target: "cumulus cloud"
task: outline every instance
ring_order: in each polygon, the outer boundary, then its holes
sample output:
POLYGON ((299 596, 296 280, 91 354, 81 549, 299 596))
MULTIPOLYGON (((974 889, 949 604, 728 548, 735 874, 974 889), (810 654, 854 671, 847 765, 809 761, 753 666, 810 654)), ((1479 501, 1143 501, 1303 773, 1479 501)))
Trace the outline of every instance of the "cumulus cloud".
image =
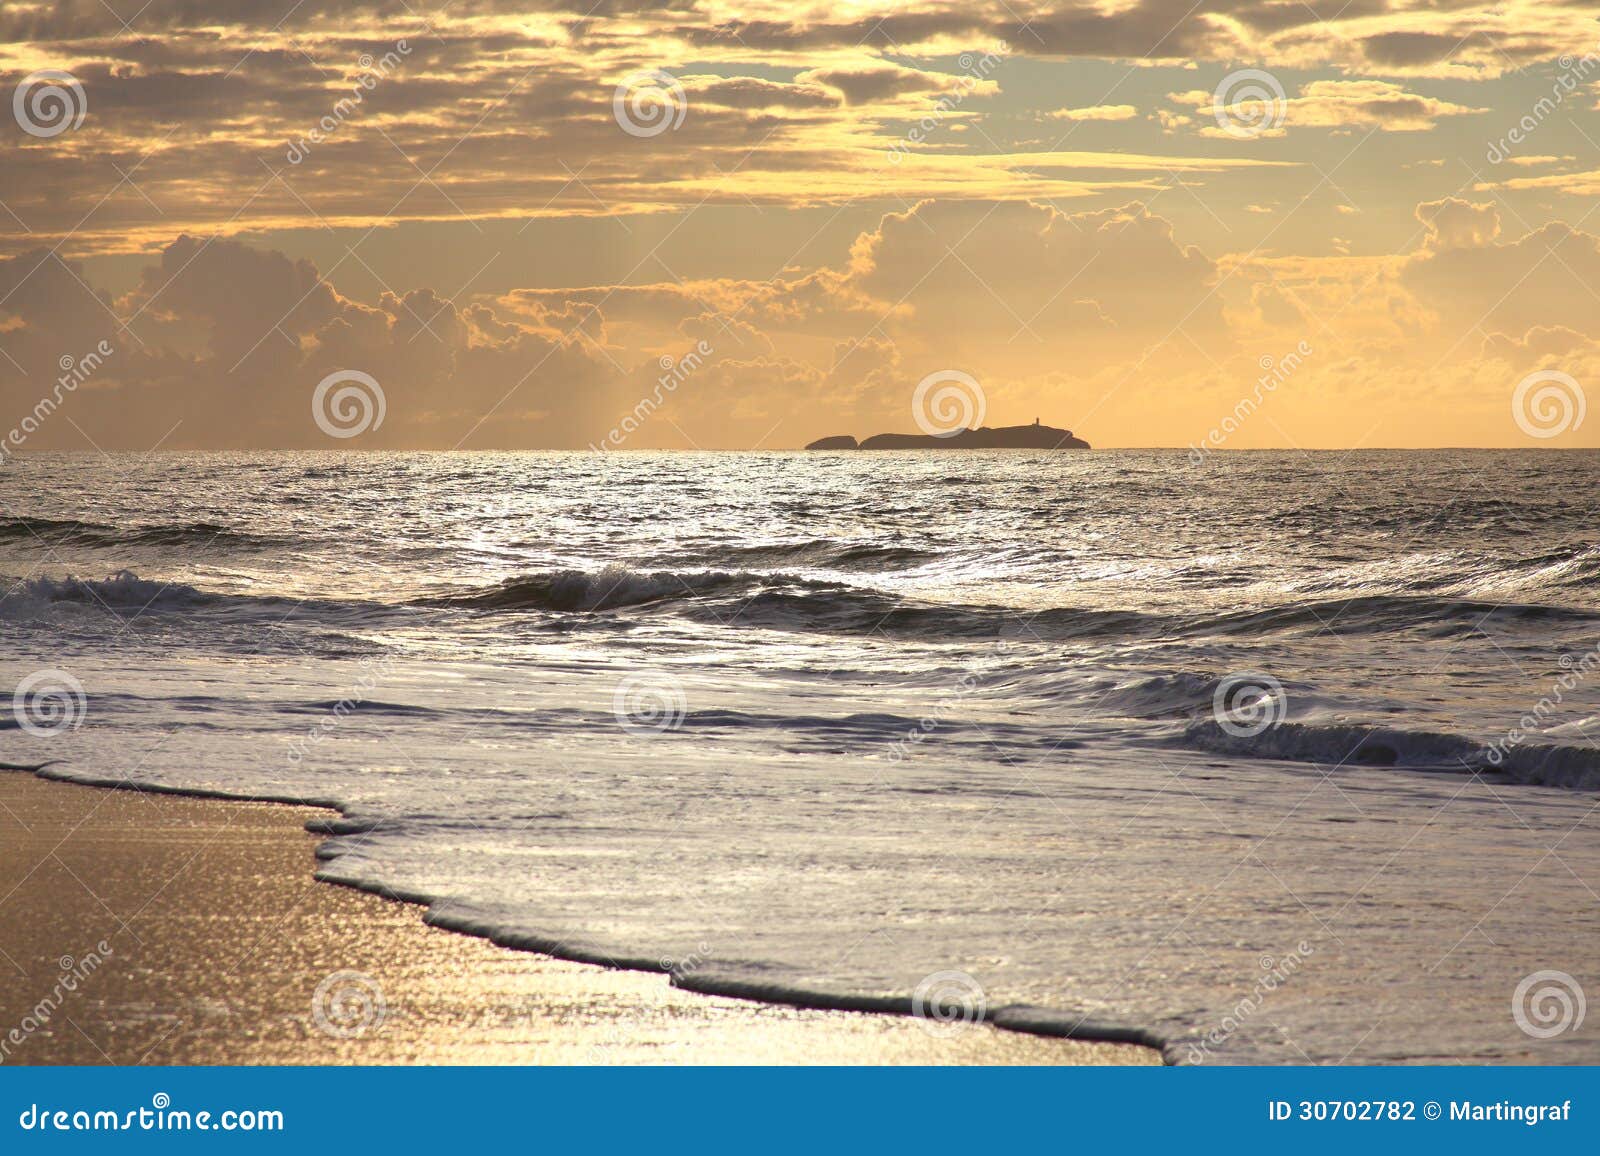
POLYGON ((0 330, 0 342, 15 361, 0 361, 0 393, 9 412, 23 412, 55 376, 51 365, 62 355, 80 352, 104 336, 117 350, 64 420, 40 432, 35 447, 149 448, 160 439, 173 446, 327 447, 328 443, 311 418, 311 394, 322 377, 339 370, 358 370, 378 380, 391 418, 362 444, 387 446, 476 444, 568 445, 592 427, 595 411, 626 394, 628 367, 587 332, 583 319, 562 335, 504 321, 482 306, 463 310, 430 289, 383 295, 374 307, 346 299, 309 262, 227 240, 207 242, 181 236, 115 306, 128 327, 122 330, 109 312, 84 309, 93 294, 46 262, 30 275, 33 253, 0 262, 0 280, 17 288, 2 307, 12 320, 0 330))
POLYGON ((1220 344, 1226 328, 1210 289, 1216 266, 1141 203, 1073 215, 1042 205, 922 202, 858 235, 843 262, 790 276, 512 291, 474 300, 452 300, 430 286, 383 292, 370 304, 349 297, 310 261, 226 238, 177 237, 119 299, 97 295, 64 265, 30 280, 31 254, 0 262, 0 284, 14 287, 0 344, 22 366, 3 379, 7 404, 20 405, 58 352, 128 321, 127 347, 93 405, 81 407, 78 424, 49 431, 47 444, 146 447, 165 435, 170 445, 316 446, 327 442, 310 418, 310 393, 327 374, 355 369, 378 380, 386 398, 386 422, 362 443, 380 446, 585 446, 650 388, 656 364, 702 346, 709 351, 692 384, 674 392, 672 418, 640 436, 639 444, 711 444, 759 435, 758 423, 784 422, 797 440, 844 420, 901 424, 913 384, 932 370, 960 365, 994 383, 997 398, 1024 395, 1029 380, 1068 364, 1080 378, 1118 360, 1220 344))
POLYGON ((1416 212, 1428 231, 1422 245, 1403 267, 1402 281, 1439 314, 1443 325, 1464 336, 1473 332, 1501 331, 1519 334, 1538 327, 1559 326, 1600 338, 1600 302, 1593 287, 1600 282, 1600 238, 1560 222, 1542 225, 1509 242, 1501 239, 1500 214, 1495 206, 1447 198, 1421 205, 1416 212))
POLYGON ((1500 216, 1498 208, 1491 203, 1472 203, 1453 196, 1422 203, 1415 210, 1416 218, 1425 226, 1424 248, 1435 251, 1462 246, 1482 246, 1492 241, 1500 234, 1500 216))
POLYGON ((355 444, 368 447, 584 447, 627 422, 630 447, 794 445, 823 434, 906 427, 914 384, 933 370, 960 369, 983 383, 993 421, 1046 419, 1147 444, 1196 437, 1259 368, 1305 341, 1314 350, 1273 413, 1240 444, 1315 444, 1331 430, 1328 406, 1401 429, 1398 416, 1420 403, 1449 413, 1439 436, 1507 441, 1505 390, 1531 368, 1600 369, 1590 281, 1600 278, 1600 239, 1566 226, 1545 226, 1508 239, 1494 206, 1445 197, 1416 208, 1424 236, 1412 252, 1367 258, 1212 257, 1182 240, 1172 222, 1141 203, 1075 213, 1028 203, 925 202, 884 215, 835 262, 767 280, 724 278, 455 296, 424 285, 356 301, 310 261, 229 239, 174 239, 119 297, 96 289, 83 271, 41 250, 0 261, 0 400, 11 414, 28 413, 64 354, 80 355, 108 336, 116 351, 31 448, 330 445, 311 415, 312 390, 330 373, 357 369, 381 383, 386 421, 355 444), (663 394, 662 372, 694 352, 692 371, 663 394))

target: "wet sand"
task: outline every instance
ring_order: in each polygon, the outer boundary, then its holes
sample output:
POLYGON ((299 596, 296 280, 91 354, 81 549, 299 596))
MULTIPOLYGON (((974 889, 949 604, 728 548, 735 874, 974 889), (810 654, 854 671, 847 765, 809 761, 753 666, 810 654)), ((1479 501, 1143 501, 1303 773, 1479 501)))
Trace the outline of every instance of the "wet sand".
POLYGON ((310 808, 185 798, 46 781, 24 772, 0 772, 0 1063, 15 1064, 611 1064, 1154 1064, 1158 1054, 1140 1046, 1039 1038, 976 1024, 938 1035, 909 1017, 793 1009, 679 991, 661 975, 618 971, 515 951, 425 925, 418 907, 313 880, 315 839, 302 825, 327 814, 310 808))

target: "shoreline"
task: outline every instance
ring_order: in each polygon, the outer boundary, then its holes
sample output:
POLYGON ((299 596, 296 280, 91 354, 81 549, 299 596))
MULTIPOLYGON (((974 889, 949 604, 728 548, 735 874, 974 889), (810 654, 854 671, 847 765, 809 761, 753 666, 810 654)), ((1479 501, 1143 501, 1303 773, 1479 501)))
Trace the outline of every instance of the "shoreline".
POLYGON ((1135 1030, 1040 1018, 1036 1009, 996 1009, 981 1023, 939 1026, 910 1017, 910 997, 797 1000, 792 993, 726 990, 642 961, 564 958, 531 943, 505 943, 436 915, 414 899, 318 877, 316 848, 343 823, 336 806, 62 777, 45 768, 0 772, 0 1065, 82 1063, 324 1064, 373 1063, 1160 1064, 1160 1054, 1135 1030), (1119 1033, 1111 1043, 1080 1038, 1087 1032, 1119 1033))

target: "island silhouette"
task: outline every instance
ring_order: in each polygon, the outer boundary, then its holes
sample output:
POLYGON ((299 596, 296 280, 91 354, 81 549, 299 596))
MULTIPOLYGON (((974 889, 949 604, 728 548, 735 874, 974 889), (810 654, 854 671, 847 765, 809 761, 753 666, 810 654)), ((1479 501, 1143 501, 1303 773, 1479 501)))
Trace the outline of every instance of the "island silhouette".
POLYGON ((1073 435, 1071 431, 1043 425, 1036 419, 1032 425, 966 428, 939 435, 890 433, 879 433, 859 442, 851 435, 838 435, 821 438, 808 444, 806 450, 892 450, 917 449, 1090 449, 1089 444, 1073 435))

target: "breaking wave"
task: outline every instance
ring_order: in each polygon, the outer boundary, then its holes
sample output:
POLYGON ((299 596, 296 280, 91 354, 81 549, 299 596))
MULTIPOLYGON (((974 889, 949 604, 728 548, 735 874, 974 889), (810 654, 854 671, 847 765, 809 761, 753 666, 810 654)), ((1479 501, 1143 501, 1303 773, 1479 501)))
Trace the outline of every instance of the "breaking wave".
POLYGON ((123 570, 103 579, 60 578, 42 577, 9 580, 9 586, 0 596, 0 605, 12 605, 72 602, 93 603, 109 608, 163 608, 186 607, 215 603, 220 596, 204 593, 190 585, 145 579, 131 571, 123 570))
POLYGON ((499 585, 462 594, 419 600, 422 604, 455 606, 492 610, 543 610, 569 612, 595 612, 736 595, 774 582, 818 589, 843 589, 832 584, 785 576, 721 571, 669 571, 641 572, 622 567, 607 567, 597 571, 563 570, 532 574, 505 581, 499 585))

